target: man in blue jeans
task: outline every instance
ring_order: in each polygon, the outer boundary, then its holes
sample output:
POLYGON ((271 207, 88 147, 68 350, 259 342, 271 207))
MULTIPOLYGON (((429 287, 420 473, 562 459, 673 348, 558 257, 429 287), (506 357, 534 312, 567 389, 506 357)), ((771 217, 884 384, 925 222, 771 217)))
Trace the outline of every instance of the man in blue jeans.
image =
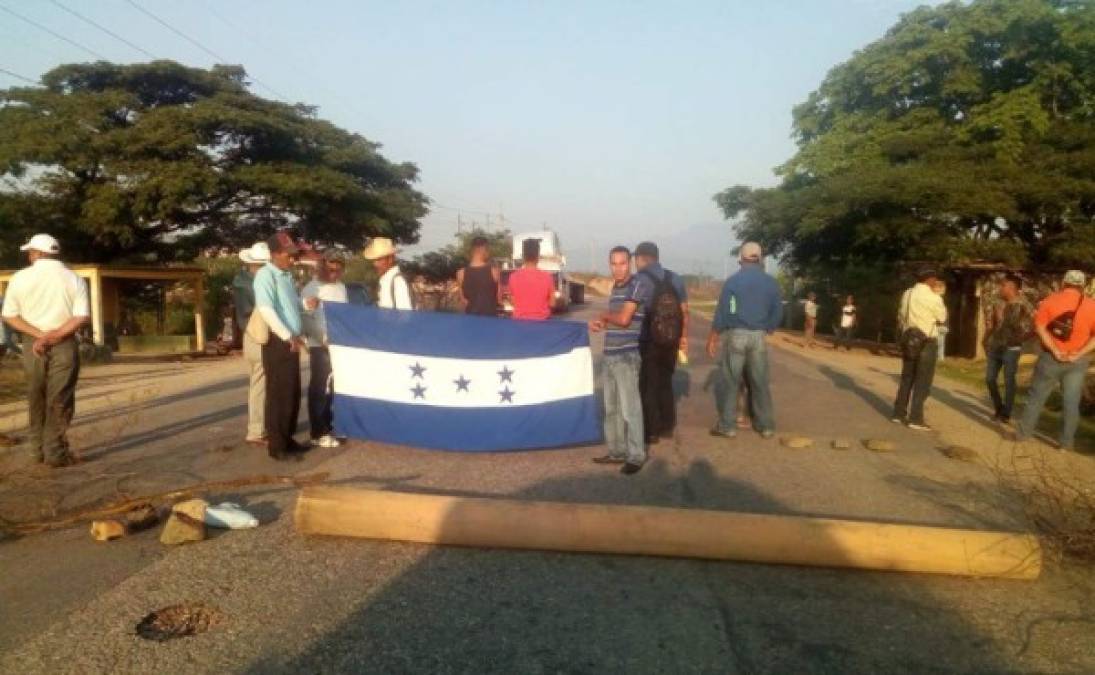
POLYGON ((1070 270, 1065 274, 1061 290, 1046 297, 1039 305, 1034 317, 1034 326, 1043 348, 1038 359, 1024 410, 1016 429, 1016 440, 1021 442, 1033 435, 1045 402, 1058 383, 1061 387, 1062 401, 1062 424, 1059 440, 1059 449, 1072 450, 1080 416, 1080 407, 1085 376, 1092 362, 1092 354, 1095 350, 1095 300, 1086 296, 1086 277, 1082 270, 1070 270))
POLYGON ((720 408, 718 421, 710 432, 712 436, 730 438, 736 437, 736 428, 738 390, 744 375, 748 383, 753 413, 753 426, 765 439, 774 436, 774 413, 769 383, 766 335, 772 333, 781 324, 783 311, 780 290, 777 281, 763 270, 761 245, 747 241, 740 250, 740 269, 724 283, 707 344, 707 353, 713 358, 717 357, 720 338, 722 349, 719 365, 723 372, 727 389, 720 408))
POLYGON ((619 246, 610 251, 610 267, 614 283, 609 302, 609 311, 589 323, 592 332, 605 331, 604 352, 602 363, 603 394, 605 411, 604 431, 608 454, 592 461, 601 464, 622 464, 621 472, 626 475, 637 473, 646 461, 643 410, 639 384, 641 361, 639 341, 645 316, 653 299, 654 285, 647 275, 631 275, 631 255, 627 248, 619 246))
POLYGON ((994 408, 994 420, 1007 424, 1011 418, 1016 392, 1016 376, 1023 345, 1032 333, 1031 322, 1031 310, 1021 295, 1022 280, 1017 275, 1009 274, 999 283, 1000 302, 992 308, 987 319, 985 344, 986 356, 986 382, 994 408), (998 381, 1002 369, 1004 376, 1004 393, 1001 397, 998 381))

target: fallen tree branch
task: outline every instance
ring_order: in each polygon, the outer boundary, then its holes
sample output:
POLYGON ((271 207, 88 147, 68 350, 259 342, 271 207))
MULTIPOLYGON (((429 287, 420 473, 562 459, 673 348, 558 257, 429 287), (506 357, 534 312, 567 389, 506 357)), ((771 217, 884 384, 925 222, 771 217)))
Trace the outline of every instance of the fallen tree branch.
POLYGON ((204 482, 165 492, 130 498, 96 507, 82 509, 53 519, 36 521, 14 522, 0 518, 0 530, 8 534, 21 535, 32 534, 79 525, 90 521, 104 519, 126 513, 135 509, 170 502, 199 493, 218 491, 263 485, 273 485, 284 484, 300 487, 325 482, 330 475, 325 472, 300 476, 262 475, 229 480, 204 482))

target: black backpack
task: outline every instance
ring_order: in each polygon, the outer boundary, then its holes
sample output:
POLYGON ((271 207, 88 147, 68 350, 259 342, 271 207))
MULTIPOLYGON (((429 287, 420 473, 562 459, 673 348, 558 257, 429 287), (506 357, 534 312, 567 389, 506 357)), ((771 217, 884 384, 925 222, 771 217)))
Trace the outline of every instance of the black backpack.
POLYGON ((666 269, 660 282, 651 272, 642 271, 654 284, 653 300, 645 315, 645 333, 654 344, 661 347, 678 348, 683 334, 683 326, 684 318, 681 306, 681 300, 672 283, 671 273, 666 269))

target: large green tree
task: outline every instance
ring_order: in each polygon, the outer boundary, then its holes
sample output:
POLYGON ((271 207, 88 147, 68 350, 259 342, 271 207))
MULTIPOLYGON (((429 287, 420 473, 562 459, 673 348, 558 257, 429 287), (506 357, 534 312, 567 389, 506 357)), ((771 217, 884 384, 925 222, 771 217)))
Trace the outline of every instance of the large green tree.
POLYGON ((793 111, 793 128, 799 151, 776 171, 781 181, 775 188, 730 187, 714 199, 729 219, 741 216, 735 227, 740 238, 760 241, 798 270, 917 260, 945 261, 990 260, 1019 265, 1095 267, 1095 4, 1089 0, 978 0, 921 8, 907 14, 881 38, 830 71, 820 87, 793 111))
POLYGON ((85 261, 190 259, 209 247, 247 245, 281 227, 292 227, 307 239, 358 248, 371 236, 385 235, 407 243, 416 241, 428 200, 413 187, 418 175, 414 164, 390 162, 379 153, 379 145, 318 118, 313 108, 267 100, 250 93, 242 67, 220 65, 205 71, 165 60, 144 64, 118 65, 103 62, 58 67, 42 77, 42 86, 0 89, 0 257, 12 262, 13 246, 33 231, 50 231, 60 238, 74 257, 85 261))

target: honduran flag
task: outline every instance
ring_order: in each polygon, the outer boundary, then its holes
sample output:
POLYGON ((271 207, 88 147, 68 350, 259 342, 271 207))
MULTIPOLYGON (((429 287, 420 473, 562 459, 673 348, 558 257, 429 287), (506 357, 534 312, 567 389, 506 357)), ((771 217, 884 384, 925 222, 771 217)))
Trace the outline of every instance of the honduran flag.
POLYGON ((594 391, 591 351, 586 324, 564 321, 530 322, 444 313, 404 311, 330 303, 324 305, 333 370, 335 432, 350 437, 433 449, 468 451, 500 451, 564 446, 597 442, 601 437, 594 391))

